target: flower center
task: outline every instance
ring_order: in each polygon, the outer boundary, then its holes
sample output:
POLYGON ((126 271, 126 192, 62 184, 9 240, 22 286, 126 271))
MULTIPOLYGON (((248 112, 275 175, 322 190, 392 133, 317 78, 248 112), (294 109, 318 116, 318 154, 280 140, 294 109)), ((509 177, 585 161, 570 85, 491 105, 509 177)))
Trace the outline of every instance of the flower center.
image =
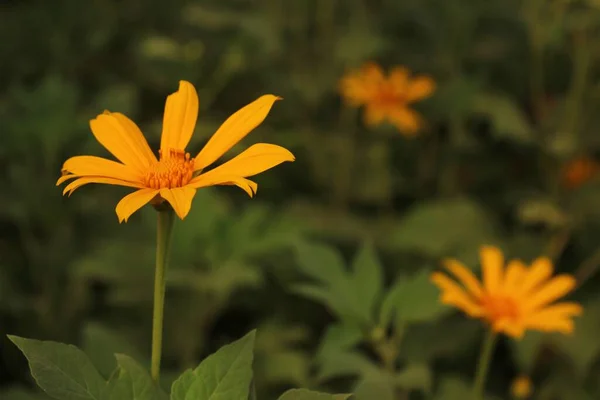
POLYGON ((375 102, 382 106, 389 106, 396 105, 400 103, 404 103, 404 96, 400 95, 392 88, 386 85, 382 85, 379 89, 375 97, 375 102))
POLYGON ((520 312, 519 308, 514 299, 501 295, 487 295, 482 298, 481 302, 483 307, 486 311, 488 318, 493 321, 505 319, 515 320, 519 318, 520 312))
POLYGON ((165 154, 159 149, 159 161, 151 166, 149 171, 145 177, 145 182, 147 187, 155 189, 180 187, 184 186, 191 180, 193 175, 194 159, 190 158, 190 154, 186 153, 182 150, 168 149, 170 150, 165 154))

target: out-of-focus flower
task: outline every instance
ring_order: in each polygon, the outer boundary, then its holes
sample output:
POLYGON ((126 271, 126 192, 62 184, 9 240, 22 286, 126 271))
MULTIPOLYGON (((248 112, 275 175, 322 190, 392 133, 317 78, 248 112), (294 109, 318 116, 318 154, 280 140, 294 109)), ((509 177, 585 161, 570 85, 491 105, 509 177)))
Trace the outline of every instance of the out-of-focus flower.
POLYGON ((511 385, 511 392, 512 396, 516 399, 526 399, 530 397, 533 391, 533 385, 530 378, 527 376, 522 375, 514 379, 511 385))
POLYGON ((441 289, 441 302, 459 308, 470 317, 484 319, 495 332, 500 332, 515 338, 522 338, 526 330, 533 330, 571 334, 574 329, 573 317, 582 314, 582 306, 573 302, 553 303, 568 293, 575 287, 575 280, 572 276, 564 274, 553 277, 553 266, 551 260, 545 257, 537 258, 529 267, 519 260, 510 261, 505 270, 503 254, 499 249, 491 246, 483 246, 480 251, 480 255, 483 272, 483 283, 479 282, 472 272, 457 260, 449 259, 444 261, 445 268, 457 278, 461 285, 443 273, 436 272, 431 275, 432 282, 441 289))
POLYGON ((206 172, 203 171, 241 140, 265 119, 274 103, 279 97, 272 95, 264 95, 231 115, 213 135, 202 150, 193 158, 185 150, 195 129, 199 105, 197 93, 193 85, 185 81, 180 81, 179 90, 167 97, 164 114, 162 135, 158 158, 153 153, 142 133, 135 123, 122 114, 106 111, 90 122, 92 132, 97 140, 121 162, 93 156, 76 156, 69 159, 63 165, 61 178, 57 182, 57 186, 71 179, 76 179, 65 187, 63 194, 70 194, 81 186, 91 183, 98 183, 132 187, 138 190, 124 197, 115 208, 120 222, 125 221, 136 211, 147 203, 158 204, 167 201, 182 220, 188 214, 197 189, 215 185, 237 185, 252 197, 256 192, 258 184, 246 178, 260 173, 286 161, 295 161, 294 155, 286 149, 277 145, 261 143, 253 145, 237 156, 221 165, 206 172))
POLYGON ((588 157, 581 157, 570 161, 563 167, 562 174, 562 180, 563 186, 570 189, 574 189, 579 187, 593 178, 597 174, 600 169, 600 163, 593 159, 588 157))
POLYGON ((392 124, 402 133, 409 136, 415 135, 423 127, 424 123, 420 115, 410 108, 410 104, 423 99, 431 95, 435 89, 435 83, 432 78, 425 76, 410 77, 410 73, 407 68, 398 66, 391 69, 387 77, 380 66, 374 63, 368 63, 358 70, 351 71, 341 79, 339 87, 341 95, 353 107, 365 106, 364 119, 366 124, 371 126, 380 124, 386 121, 392 124))

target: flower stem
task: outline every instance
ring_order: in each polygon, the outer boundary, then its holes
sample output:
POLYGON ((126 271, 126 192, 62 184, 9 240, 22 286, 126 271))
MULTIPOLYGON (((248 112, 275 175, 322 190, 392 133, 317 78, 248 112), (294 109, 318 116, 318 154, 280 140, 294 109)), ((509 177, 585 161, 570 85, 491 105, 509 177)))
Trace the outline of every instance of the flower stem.
POLYGON ((484 386, 491 362, 494 346, 496 339, 496 334, 491 328, 486 336, 482 345, 473 387, 472 395, 472 400, 483 400, 484 386))
POLYGON ((170 209, 158 210, 156 259, 155 274, 154 299, 152 336, 151 375, 153 381, 158 382, 160 373, 160 366, 162 345, 163 323, 165 291, 166 287, 165 274, 170 244, 171 235, 174 219, 174 211, 170 209))

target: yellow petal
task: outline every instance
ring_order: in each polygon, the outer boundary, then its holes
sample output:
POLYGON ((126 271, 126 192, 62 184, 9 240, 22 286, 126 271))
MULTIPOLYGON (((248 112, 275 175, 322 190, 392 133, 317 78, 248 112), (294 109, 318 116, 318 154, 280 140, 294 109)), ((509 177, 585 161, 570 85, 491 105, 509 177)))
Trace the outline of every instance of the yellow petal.
POLYGON ((387 112, 386 108, 381 106, 377 104, 368 104, 365 109, 364 115, 364 119, 365 125, 370 126, 375 126, 381 124, 384 120, 386 118, 387 112))
POLYGON ((573 333, 574 329, 574 324, 572 320, 567 317, 555 318, 548 318, 537 316, 531 319, 528 319, 526 323, 527 329, 543 331, 544 332, 559 332, 565 334, 569 334, 573 333))
POLYGON ((389 118, 391 123, 401 132, 409 135, 413 135, 418 132, 421 128, 423 124, 421 118, 417 112, 406 107, 402 106, 393 109, 389 113, 389 118))
POLYGON ((515 288, 519 286, 522 282, 522 280, 526 273, 526 268, 524 264, 521 260, 511 260, 508 264, 506 271, 504 282, 502 285, 504 293, 508 294, 515 293, 515 288))
POLYGON ((483 294, 481 286, 473 273, 461 263, 453 259, 444 260, 444 266, 458 278, 458 279, 467 289, 475 298, 480 298, 483 294))
POLYGON ((407 90, 405 96, 408 102, 417 101, 423 99, 431 95, 435 89, 435 82, 431 78, 423 76, 415 78, 408 83, 407 90))
POLYGON ((103 146, 120 161, 140 173, 144 172, 156 159, 142 133, 135 123, 122 114, 106 112, 98 116, 90 122, 90 127, 96 139, 103 146))
POLYGON ((517 322, 510 318, 503 318, 492 322, 491 328, 496 332, 502 332, 511 337, 516 339, 520 339, 524 336, 525 330, 525 326, 521 323, 517 322))
MULTIPOLYGON (((68 159, 63 165, 62 170, 71 174, 79 176, 104 176, 134 182, 139 182, 141 178, 140 174, 136 171, 128 166, 120 163, 99 157, 93 156, 75 156, 68 159)), ((64 180, 59 179, 59 182, 63 182, 64 180)))
POLYGON ((116 212, 120 223, 124 221, 126 222, 131 215, 153 199, 153 198, 160 192, 156 189, 145 188, 132 193, 126 196, 117 204, 116 208, 116 212))
POLYGON ((484 289, 490 294, 496 293, 500 290, 503 280, 502 273, 503 263, 504 261, 502 252, 497 248, 490 246, 481 246, 480 255, 483 272, 484 289))
POLYGON ((575 279, 569 275, 560 275, 555 277, 537 289, 535 292, 531 293, 526 302, 525 309, 532 310, 540 308, 564 296, 568 293, 575 287, 576 283, 575 279))
POLYGON ((264 121, 274 103, 282 98, 272 95, 264 95, 236 112, 232 115, 222 124, 200 152, 195 159, 195 170, 200 170, 205 168, 210 165, 230 149, 241 140, 255 128, 264 121))
POLYGON ((163 154, 167 153, 169 149, 184 150, 192 137, 196 124, 198 114, 199 102, 196 90, 192 84, 186 81, 180 81, 178 91, 168 96, 166 101, 163 120, 163 127, 160 147, 163 154))
POLYGON ((197 190, 189 186, 180 187, 169 189, 165 188, 160 190, 160 196, 169 202, 180 219, 184 219, 190 211, 192 202, 197 190))
POLYGON ((441 302, 445 304, 454 306, 460 309, 470 316, 473 317, 480 317, 482 313, 481 307, 472 300, 462 288, 449 278, 443 274, 437 272, 432 274, 431 281, 442 291, 441 302))
MULTIPOLYGON (((144 186, 138 183, 134 183, 121 180, 113 178, 94 176, 79 178, 71 182, 65 187, 63 191, 63 195, 68 194, 69 196, 77 189, 87 184, 94 183, 107 184, 114 185, 137 188, 144 188, 144 186)), ((67 176, 70 178, 73 176, 67 176)))
POLYGON ((367 62, 362 66, 361 71, 362 76, 365 81, 370 82, 374 82, 378 83, 382 82, 385 78, 384 73, 381 67, 377 64, 373 62, 367 62))
POLYGON ((270 144, 260 143, 251 146, 246 150, 227 162, 205 173, 205 179, 209 179, 213 175, 227 175, 245 177, 249 177, 260 173, 287 161, 293 162, 295 159, 294 155, 288 150, 280 146, 270 144))
POLYGON ((206 187, 220 185, 234 185, 239 187, 245 191, 250 197, 253 197, 257 190, 257 185, 255 182, 239 176, 225 175, 220 175, 214 174, 210 175, 206 174, 201 174, 190 181, 187 186, 194 188, 206 187))
POLYGON ((388 81, 396 93, 406 96, 406 92, 408 88, 409 78, 409 70, 404 67, 395 67, 390 70, 388 81))
POLYGON ((546 257, 540 257, 533 262, 529 270, 525 272, 525 274, 521 283, 517 288, 519 293, 526 294, 534 290, 550 278, 553 272, 553 268, 552 261, 546 257))

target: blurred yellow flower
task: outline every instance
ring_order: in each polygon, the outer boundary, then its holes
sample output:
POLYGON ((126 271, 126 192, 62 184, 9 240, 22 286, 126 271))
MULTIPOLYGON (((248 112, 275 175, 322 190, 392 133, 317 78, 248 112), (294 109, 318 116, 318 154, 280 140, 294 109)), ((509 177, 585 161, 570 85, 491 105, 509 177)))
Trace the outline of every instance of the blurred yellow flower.
POLYGON ((123 114, 106 111, 89 122, 94 137, 121 162, 93 156, 76 156, 69 159, 63 165, 61 178, 57 182, 57 186, 74 178, 64 189, 63 194, 71 193, 82 186, 91 183, 99 183, 132 187, 138 190, 124 197, 115 208, 120 222, 125 221, 136 211, 147 203, 158 204, 167 201, 181 219, 185 218, 189 211, 197 189, 215 185, 235 185, 246 191, 251 197, 256 193, 257 184, 245 178, 258 174, 283 162, 296 160, 291 152, 277 145, 261 143, 253 145, 237 156, 221 165, 206 172, 202 172, 241 140, 265 119, 274 103, 279 97, 272 95, 264 95, 231 115, 218 129, 199 153, 193 158, 184 151, 193 134, 197 119, 199 102, 196 90, 190 82, 180 81, 179 90, 167 97, 158 159, 152 151, 138 126, 123 114))
POLYGON ((353 107, 365 106, 364 119, 367 125, 377 125, 387 121, 392 124, 402 133, 409 136, 415 135, 423 126, 423 121, 419 114, 409 107, 411 103, 421 100, 431 95, 435 89, 435 83, 430 77, 422 76, 411 77, 408 69, 404 67, 393 67, 387 77, 380 66, 374 63, 367 63, 361 69, 350 72, 341 79, 339 87, 342 97, 353 107))
POLYGON ((511 387, 511 392, 512 396, 516 399, 526 399, 530 397, 533 391, 533 385, 529 377, 525 376, 520 376, 513 380, 511 387))
POLYGON ((570 161, 562 168, 562 184, 567 188, 574 189, 589 181, 597 174, 600 169, 600 164, 595 160, 588 157, 581 157, 570 161))
POLYGON ((566 334, 572 333, 574 329, 573 317, 582 313, 582 306, 572 302, 552 303, 572 291, 576 283, 572 276, 565 274, 552 277, 553 267, 551 260, 545 257, 537 258, 529 267, 519 260, 510 260, 504 272, 504 258, 502 253, 497 247, 483 246, 480 251, 480 255, 483 272, 483 283, 479 282, 472 272, 457 260, 449 259, 444 261, 445 268, 453 274, 463 286, 459 285, 445 274, 438 272, 432 274, 431 281, 441 289, 441 302, 457 307, 471 317, 483 319, 488 322, 493 330, 520 339, 526 330, 535 330, 547 332, 557 331, 566 334))

